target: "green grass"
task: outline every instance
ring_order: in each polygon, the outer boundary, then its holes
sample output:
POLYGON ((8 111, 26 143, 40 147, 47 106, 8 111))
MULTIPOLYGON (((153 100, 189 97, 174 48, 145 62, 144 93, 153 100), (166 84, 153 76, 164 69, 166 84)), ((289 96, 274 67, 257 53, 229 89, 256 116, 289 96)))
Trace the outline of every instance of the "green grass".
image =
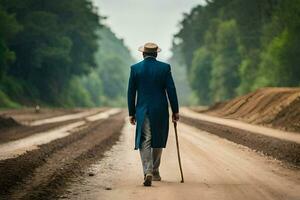
POLYGON ((0 108, 20 108, 21 106, 17 103, 11 100, 4 92, 0 90, 0 108))

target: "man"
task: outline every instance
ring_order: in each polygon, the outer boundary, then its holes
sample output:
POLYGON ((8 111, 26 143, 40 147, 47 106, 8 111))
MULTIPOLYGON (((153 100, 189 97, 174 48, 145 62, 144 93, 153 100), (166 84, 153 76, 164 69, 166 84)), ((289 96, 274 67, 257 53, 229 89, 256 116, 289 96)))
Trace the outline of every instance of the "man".
POLYGON ((156 60, 157 54, 161 50, 155 43, 147 43, 138 49, 143 53, 144 60, 131 66, 131 70, 128 87, 128 106, 130 123, 134 126, 137 122, 135 141, 135 149, 139 149, 144 173, 144 186, 151 186, 152 181, 160 181, 161 179, 159 171, 160 159, 161 161, 162 148, 165 148, 168 136, 169 123, 168 98, 172 109, 172 120, 174 122, 179 120, 179 111, 176 90, 171 73, 171 69, 170 65, 156 60))

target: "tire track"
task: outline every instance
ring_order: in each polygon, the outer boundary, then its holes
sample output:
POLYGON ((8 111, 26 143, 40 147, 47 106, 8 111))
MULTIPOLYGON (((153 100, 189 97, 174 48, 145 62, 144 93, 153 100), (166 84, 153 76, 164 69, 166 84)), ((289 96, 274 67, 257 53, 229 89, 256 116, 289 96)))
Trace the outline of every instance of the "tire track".
POLYGON ((41 145, 39 149, 31 151, 19 157, 2 161, 0 161, 0 185, 1 189, 0 198, 7 199, 52 199, 54 194, 59 194, 58 190, 67 182, 68 178, 79 173, 88 163, 100 158, 105 150, 110 147, 115 140, 117 140, 118 136, 124 121, 124 112, 114 115, 108 119, 98 120, 99 121, 88 122, 85 126, 78 129, 75 132, 68 136, 51 142, 47 144, 41 145))

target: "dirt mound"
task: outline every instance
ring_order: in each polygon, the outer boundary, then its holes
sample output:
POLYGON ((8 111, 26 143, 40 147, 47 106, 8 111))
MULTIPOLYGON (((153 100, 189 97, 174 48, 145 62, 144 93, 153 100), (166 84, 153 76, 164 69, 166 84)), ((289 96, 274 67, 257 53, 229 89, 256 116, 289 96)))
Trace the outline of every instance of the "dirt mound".
POLYGON ((21 126, 21 124, 19 123, 11 117, 3 115, 0 115, 0 130, 3 129, 5 129, 13 127, 21 126))
POLYGON ((226 102, 218 103, 214 105, 207 110, 202 112, 212 115, 227 118, 236 119, 250 123, 263 125, 281 129, 291 131, 300 132, 300 88, 263 88, 256 91, 243 96, 238 97, 226 102))

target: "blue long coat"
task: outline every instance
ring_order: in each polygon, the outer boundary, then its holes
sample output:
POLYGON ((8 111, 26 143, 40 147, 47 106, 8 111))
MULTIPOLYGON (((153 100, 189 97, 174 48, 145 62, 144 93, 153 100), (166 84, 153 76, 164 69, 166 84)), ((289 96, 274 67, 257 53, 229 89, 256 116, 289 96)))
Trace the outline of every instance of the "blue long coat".
POLYGON ((151 143, 151 148, 165 148, 168 136, 169 126, 169 119, 168 102, 167 97, 168 97, 171 107, 173 113, 178 113, 179 111, 176 90, 171 73, 171 68, 169 64, 158 61, 153 57, 147 57, 142 61, 133 65, 131 69, 128 87, 128 108, 130 116, 135 116, 137 121, 135 143, 135 149, 139 149, 141 145, 142 130, 145 114, 148 114, 150 122, 150 127, 152 136, 151 143))

